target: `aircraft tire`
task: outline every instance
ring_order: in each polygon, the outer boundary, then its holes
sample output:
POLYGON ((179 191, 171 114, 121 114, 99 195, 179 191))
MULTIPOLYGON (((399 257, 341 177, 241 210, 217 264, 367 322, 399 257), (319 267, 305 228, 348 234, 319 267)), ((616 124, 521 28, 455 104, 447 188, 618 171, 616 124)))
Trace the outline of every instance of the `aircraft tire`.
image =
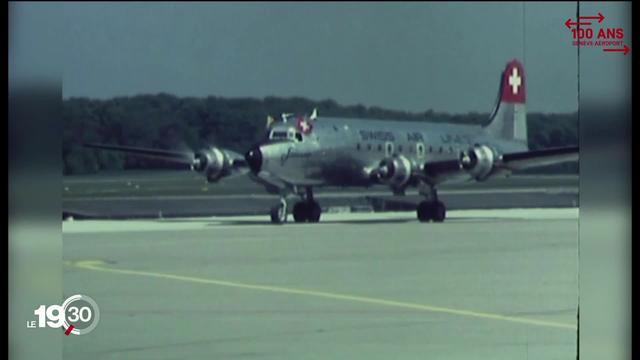
POLYGON ((287 206, 286 201, 282 200, 281 200, 280 204, 276 205, 277 206, 272 207, 270 212, 271 222, 274 224, 281 224, 286 222, 287 218, 287 206))
POLYGON ((446 217, 446 208, 444 204, 439 201, 434 204, 433 205, 432 214, 432 218, 434 222, 443 222, 446 217))
POLYGON ((300 201, 295 204, 292 212, 294 220, 296 223, 300 223, 305 222, 309 219, 309 207, 306 202, 300 201))
POLYGON ((322 212, 321 208, 317 202, 314 201, 309 203, 307 209, 308 221, 312 223, 316 223, 319 222, 321 216, 321 212, 322 212))
POLYGON ((417 217, 420 222, 427 222, 433 219, 434 217, 434 207, 432 202, 427 201, 423 201, 418 204, 416 212, 417 212, 417 217))

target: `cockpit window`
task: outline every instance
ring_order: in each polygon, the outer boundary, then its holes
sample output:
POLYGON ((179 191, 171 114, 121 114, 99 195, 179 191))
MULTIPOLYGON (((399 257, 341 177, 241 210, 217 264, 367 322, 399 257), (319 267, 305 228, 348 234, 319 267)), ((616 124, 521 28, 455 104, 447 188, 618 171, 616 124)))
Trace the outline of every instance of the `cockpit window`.
POLYGON ((270 134, 269 139, 274 140, 280 140, 287 139, 287 132, 285 131, 281 131, 273 130, 270 134))
POLYGON ((272 140, 290 140, 298 142, 302 142, 303 141, 303 137, 301 133, 300 132, 296 132, 295 129, 291 128, 290 129, 284 130, 272 130, 269 135, 269 139, 272 140))
POLYGON ((294 128, 289 128, 287 134, 287 138, 290 140, 294 140, 296 131, 295 130, 294 128))

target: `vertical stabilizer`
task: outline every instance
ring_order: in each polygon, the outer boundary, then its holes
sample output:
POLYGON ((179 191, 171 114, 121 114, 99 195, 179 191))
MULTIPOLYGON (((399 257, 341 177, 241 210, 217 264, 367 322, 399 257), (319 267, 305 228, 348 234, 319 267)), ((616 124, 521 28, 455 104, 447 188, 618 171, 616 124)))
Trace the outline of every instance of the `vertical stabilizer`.
POLYGON ((514 59, 507 64, 501 76, 498 98, 494 109, 490 118, 490 122, 486 127, 487 132, 492 136, 500 139, 521 141, 527 144, 526 104, 525 106, 526 94, 526 85, 524 69, 522 65, 519 61, 514 59))

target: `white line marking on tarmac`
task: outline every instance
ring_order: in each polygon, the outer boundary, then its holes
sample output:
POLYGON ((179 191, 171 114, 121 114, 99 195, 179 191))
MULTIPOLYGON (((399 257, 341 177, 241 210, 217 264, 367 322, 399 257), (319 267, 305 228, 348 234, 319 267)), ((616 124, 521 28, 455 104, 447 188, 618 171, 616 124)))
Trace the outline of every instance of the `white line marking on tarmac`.
POLYGON ((442 307, 429 305, 353 295, 275 286, 252 284, 186 276, 162 273, 102 267, 103 262, 96 260, 68 262, 66 264, 77 268, 95 271, 125 275, 149 277, 209 285, 221 286, 293 295, 298 295, 325 298, 329 299, 363 303, 409 309, 468 317, 509 322, 535 326, 565 329, 577 331, 576 325, 550 321, 502 315, 498 314, 442 307))

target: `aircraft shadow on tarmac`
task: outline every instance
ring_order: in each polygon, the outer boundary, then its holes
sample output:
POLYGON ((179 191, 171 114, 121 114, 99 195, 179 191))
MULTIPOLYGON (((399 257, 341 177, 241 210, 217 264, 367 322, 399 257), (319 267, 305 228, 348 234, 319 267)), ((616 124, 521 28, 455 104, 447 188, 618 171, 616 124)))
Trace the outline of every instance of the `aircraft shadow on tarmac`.
MULTIPOLYGON (((222 225, 227 226, 232 225, 243 226, 260 225, 272 225, 268 220, 215 220, 193 219, 163 219, 157 221, 164 223, 187 223, 191 222, 196 223, 208 222, 207 226, 213 227, 222 225)), ((374 219, 354 219, 332 220, 324 220, 312 225, 348 224, 384 224, 413 223, 418 223, 417 219, 408 217, 406 218, 374 219)), ((528 220, 524 218, 476 217, 455 217, 457 218, 447 220, 444 224, 451 222, 470 222, 507 221, 528 220)), ((306 225, 311 225, 307 223, 296 223, 291 221, 281 225, 287 226, 306 225)), ((427 225, 440 225, 436 223, 426 224, 427 225)), ((276 227, 279 225, 273 225, 276 227)))
MULTIPOLYGON (((196 223, 209 222, 208 226, 233 225, 243 226, 248 225, 271 225, 271 222, 267 220, 214 220, 192 219, 163 219, 156 222, 165 223, 196 223)), ((368 219, 346 220, 323 220, 313 225, 332 224, 352 224, 381 223, 404 223, 417 222, 417 220, 409 218, 404 219, 368 219)), ((298 223, 291 221, 284 224, 273 224, 274 228, 280 225, 288 226, 293 225, 311 225, 307 223, 298 223)))

